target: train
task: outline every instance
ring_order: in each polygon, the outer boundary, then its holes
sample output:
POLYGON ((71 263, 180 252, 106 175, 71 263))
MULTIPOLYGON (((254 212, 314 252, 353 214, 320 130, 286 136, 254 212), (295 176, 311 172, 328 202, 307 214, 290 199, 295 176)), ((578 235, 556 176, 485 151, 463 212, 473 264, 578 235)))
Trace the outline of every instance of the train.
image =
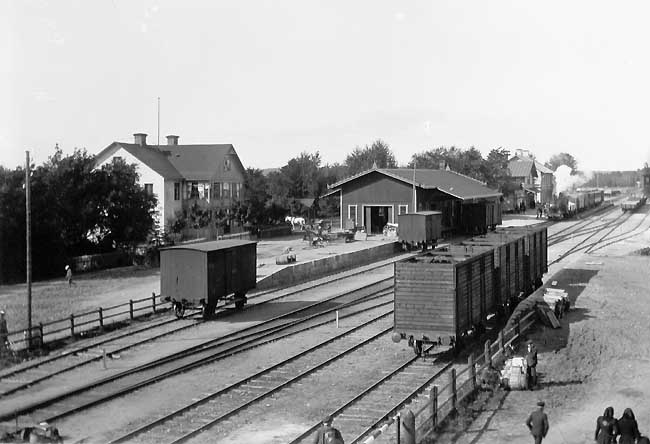
POLYGON ((517 303, 542 285, 542 275, 547 272, 547 230, 544 225, 523 227, 499 228, 495 231, 427 252, 394 264, 394 325, 392 338, 396 343, 406 339, 416 354, 421 354, 425 344, 442 345, 459 348, 472 333, 485 329, 488 318, 494 315, 501 317, 513 310, 517 303))
POLYGON ((629 212, 635 211, 646 204, 647 196, 643 195, 634 195, 629 197, 621 203, 621 208, 623 212, 631 211, 629 212))
POLYGON ((553 220, 557 220, 566 218, 570 218, 581 212, 598 206, 602 204, 604 200, 604 190, 592 189, 594 190, 583 190, 579 192, 571 193, 561 193, 549 203, 547 210, 547 218, 553 220))
POLYGON ((233 302, 236 308, 241 309, 247 302, 246 293, 256 287, 257 242, 238 240, 219 240, 206 242, 179 245, 166 248, 160 250, 160 271, 161 297, 171 302, 177 317, 183 317, 186 308, 200 309, 205 319, 213 317, 218 301, 233 302))

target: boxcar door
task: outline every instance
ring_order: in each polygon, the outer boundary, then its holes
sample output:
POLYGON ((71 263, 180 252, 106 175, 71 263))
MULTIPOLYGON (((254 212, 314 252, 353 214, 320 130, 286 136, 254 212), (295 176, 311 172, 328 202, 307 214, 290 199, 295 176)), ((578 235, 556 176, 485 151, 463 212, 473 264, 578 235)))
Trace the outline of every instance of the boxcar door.
POLYGON ((233 271, 236 271, 236 267, 233 267, 233 259, 234 259, 232 250, 226 250, 224 256, 225 261, 224 268, 224 292, 222 296, 223 298, 230 294, 233 290, 233 271))

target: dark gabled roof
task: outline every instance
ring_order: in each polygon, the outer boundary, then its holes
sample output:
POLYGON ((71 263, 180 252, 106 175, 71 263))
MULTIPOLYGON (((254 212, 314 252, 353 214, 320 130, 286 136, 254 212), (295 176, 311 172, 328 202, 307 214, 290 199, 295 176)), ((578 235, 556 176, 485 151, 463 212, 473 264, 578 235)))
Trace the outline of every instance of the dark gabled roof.
POLYGON ((383 169, 373 168, 328 186, 329 189, 334 189, 346 183, 373 172, 377 172, 402 181, 411 185, 415 182, 415 186, 425 189, 435 189, 463 200, 467 199, 496 197, 501 196, 501 193, 486 187, 484 183, 464 175, 448 170, 418 169, 415 170, 406 168, 392 169, 383 169))
POLYGON ((214 178, 218 170, 217 166, 223 165, 227 155, 231 156, 232 161, 236 162, 242 170, 244 169, 232 144, 179 145, 161 145, 159 150, 156 146, 147 145, 143 146, 136 144, 115 142, 95 156, 97 166, 121 148, 127 151, 166 179, 209 180, 214 178))
POLYGON ((554 174, 554 171, 544 165, 540 162, 536 160, 535 161, 535 166, 538 172, 539 172, 543 174, 554 174))
POLYGON ((182 175, 162 152, 155 147, 151 146, 142 146, 135 144, 122 143, 118 142, 114 142, 95 156, 95 167, 102 163, 108 158, 120 149, 123 149, 151 168, 163 177, 167 179, 183 179, 182 175))
POLYGON ((517 160, 511 160, 508 165, 508 168, 512 177, 528 177, 530 174, 533 177, 537 177, 537 171, 535 167, 535 161, 531 159, 532 160, 515 159, 517 160))

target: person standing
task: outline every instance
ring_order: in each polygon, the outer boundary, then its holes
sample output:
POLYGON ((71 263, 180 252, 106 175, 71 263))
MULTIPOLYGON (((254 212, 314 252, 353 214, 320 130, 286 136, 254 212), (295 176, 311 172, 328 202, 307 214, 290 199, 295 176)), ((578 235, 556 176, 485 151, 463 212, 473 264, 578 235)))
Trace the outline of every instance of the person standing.
POLYGON ((317 432, 312 444, 344 444, 342 436, 339 430, 333 427, 332 426, 332 417, 328 415, 322 420, 322 425, 317 432))
POLYGON ((5 311, 0 309, 0 351, 4 351, 4 350, 9 348, 8 334, 8 330, 7 323, 5 316, 5 311))
POLYGON ((640 437, 640 433, 638 429, 638 425, 633 412, 630 408, 625 408, 623 415, 617 422, 617 435, 620 435, 618 442, 620 444, 635 444, 640 437))
POLYGON ((543 439, 547 435, 549 428, 548 418, 544 410, 545 402, 541 400, 536 404, 539 408, 531 413, 525 423, 532 435, 534 439, 534 444, 541 444, 543 439))
POLYGON ((527 351, 525 356, 526 366, 526 384, 529 390, 534 390, 534 388, 537 384, 537 375, 536 368, 538 360, 537 357, 537 351, 532 341, 528 341, 527 347, 527 351))
POLYGON ((66 280, 67 280, 70 287, 71 287, 73 283, 72 272, 71 267, 68 265, 65 266, 66 274, 66 280))
POLYGON ((617 422, 614 416, 614 411, 613 407, 607 407, 604 412, 603 415, 598 417, 594 438, 598 444, 610 444, 615 443, 615 439, 617 432, 617 422))

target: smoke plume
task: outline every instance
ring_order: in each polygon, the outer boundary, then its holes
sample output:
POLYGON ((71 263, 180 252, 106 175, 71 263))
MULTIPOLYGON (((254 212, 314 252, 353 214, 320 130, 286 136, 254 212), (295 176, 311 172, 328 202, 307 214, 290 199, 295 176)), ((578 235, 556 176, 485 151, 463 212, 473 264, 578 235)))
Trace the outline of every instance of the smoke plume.
POLYGON ((572 169, 566 165, 560 165, 554 173, 556 184, 556 193, 567 192, 574 191, 575 188, 589 181, 593 174, 590 172, 580 172, 575 175, 571 175, 572 169))

